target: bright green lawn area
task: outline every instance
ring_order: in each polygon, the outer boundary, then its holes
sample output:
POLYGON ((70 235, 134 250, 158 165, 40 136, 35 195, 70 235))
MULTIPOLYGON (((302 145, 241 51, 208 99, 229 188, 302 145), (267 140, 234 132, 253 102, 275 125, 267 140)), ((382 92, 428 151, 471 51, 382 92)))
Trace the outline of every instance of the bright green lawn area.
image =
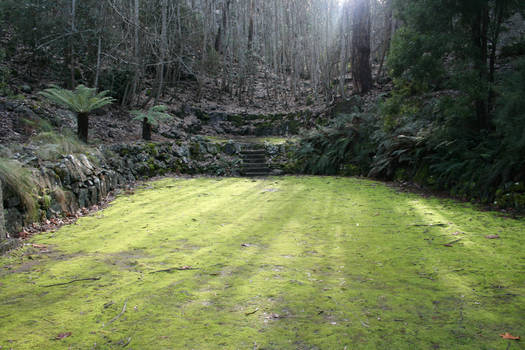
POLYGON ((499 334, 506 332, 525 338, 525 222, 500 217, 496 214, 477 211, 468 205, 444 199, 427 199, 411 194, 400 193, 379 183, 362 179, 322 177, 286 177, 261 180, 239 179, 166 179, 150 183, 133 195, 119 197, 109 208, 54 232, 34 237, 30 243, 46 245, 47 249, 27 246, 0 259, 0 348, 7 349, 358 349, 525 349, 525 342, 502 340, 499 334), (96 277, 101 279, 50 287, 46 285, 96 277), (155 271, 186 266, 193 270, 155 271), (53 340, 59 333, 72 333, 62 340, 53 340), (497 233, 501 239, 484 238, 497 233), (450 248, 443 245, 458 240, 450 248))

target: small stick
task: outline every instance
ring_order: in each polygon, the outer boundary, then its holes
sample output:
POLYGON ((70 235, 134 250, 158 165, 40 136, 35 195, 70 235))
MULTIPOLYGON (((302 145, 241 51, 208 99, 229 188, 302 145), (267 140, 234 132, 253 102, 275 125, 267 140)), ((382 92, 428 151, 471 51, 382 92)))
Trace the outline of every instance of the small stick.
POLYGON ((245 313, 245 317, 246 316, 252 315, 259 311, 259 308, 257 308, 253 311, 245 313))
POLYGON ((122 345, 123 348, 127 347, 131 342, 132 338, 130 336, 127 340, 127 342, 122 345))
POLYGON ((127 300, 126 300, 123 307, 122 311, 116 316, 107 323, 107 324, 111 324, 112 323, 122 316, 125 313, 127 305, 127 300))
POLYGON ((198 268, 186 267, 171 267, 173 268, 164 269, 150 272, 150 274, 156 273, 167 272, 179 271, 194 270, 198 270, 198 268))
POLYGON ((453 244, 458 242, 462 239, 460 238, 458 239, 457 239, 451 242, 444 244, 444 246, 451 247, 452 245, 453 244))
POLYGON ((444 227, 448 225, 441 223, 437 223, 435 224, 413 224, 408 226, 423 227, 444 227))
POLYGON ((89 278, 77 279, 67 282, 63 283, 59 283, 55 284, 41 286, 44 287, 44 288, 57 286, 66 285, 77 282, 84 281, 96 281, 102 279, 99 277, 92 277, 94 278, 89 278))

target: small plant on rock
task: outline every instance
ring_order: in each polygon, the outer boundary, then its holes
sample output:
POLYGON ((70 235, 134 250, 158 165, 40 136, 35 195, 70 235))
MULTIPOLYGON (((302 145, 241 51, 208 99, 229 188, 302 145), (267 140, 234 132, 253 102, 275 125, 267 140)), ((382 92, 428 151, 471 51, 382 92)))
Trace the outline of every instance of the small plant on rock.
POLYGON ((142 121, 142 138, 147 141, 151 140, 152 126, 156 126, 162 120, 168 119, 172 117, 170 114, 166 113, 168 107, 164 105, 157 105, 152 107, 147 111, 143 111, 135 110, 130 113, 135 117, 132 119, 142 121))
POLYGON ((89 114, 93 111, 114 102, 114 98, 107 96, 110 91, 104 91, 97 94, 96 89, 87 87, 83 85, 78 85, 74 91, 63 89, 57 86, 45 90, 39 93, 53 102, 70 110, 77 114, 77 132, 79 139, 87 143, 88 141, 89 118, 89 114))

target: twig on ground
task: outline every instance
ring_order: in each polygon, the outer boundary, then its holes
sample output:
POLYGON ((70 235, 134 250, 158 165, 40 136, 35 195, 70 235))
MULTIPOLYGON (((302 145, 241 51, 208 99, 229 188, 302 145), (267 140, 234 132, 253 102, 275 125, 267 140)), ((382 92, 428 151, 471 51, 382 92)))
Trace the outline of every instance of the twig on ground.
POLYGON ((127 300, 126 300, 123 307, 122 311, 116 316, 107 323, 107 324, 111 324, 112 323, 118 319, 125 313, 127 305, 127 300))
POLYGON ((253 311, 245 313, 245 317, 246 316, 252 315, 259 311, 259 308, 257 308, 253 311))
POLYGON ((444 246, 448 247, 452 247, 452 244, 459 242, 461 239, 460 237, 459 239, 457 239, 448 243, 444 244, 444 246))
POLYGON ((423 227, 446 227, 447 225, 448 224, 440 223, 437 223, 433 224, 413 224, 408 226, 423 227))
POLYGON ((185 266, 181 267, 174 267, 166 269, 159 270, 150 272, 150 274, 157 273, 167 272, 180 271, 194 270, 198 270, 198 268, 193 268, 190 266, 185 266))
POLYGON ((124 348, 128 346, 131 342, 132 338, 130 336, 125 343, 121 346, 124 348))
POLYGON ((94 278, 89 278, 77 279, 67 282, 48 285, 41 286, 45 288, 50 287, 65 285, 71 284, 76 282, 85 281, 96 281, 102 279, 99 277, 92 277, 94 278))

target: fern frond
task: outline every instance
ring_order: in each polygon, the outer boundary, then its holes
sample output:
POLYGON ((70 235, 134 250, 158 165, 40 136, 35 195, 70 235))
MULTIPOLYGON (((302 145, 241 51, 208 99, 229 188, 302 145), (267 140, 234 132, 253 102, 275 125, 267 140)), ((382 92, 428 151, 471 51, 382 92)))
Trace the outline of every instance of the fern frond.
POLYGON ((88 113, 94 110, 105 106, 114 102, 114 98, 106 96, 110 91, 104 91, 97 94, 95 89, 80 85, 73 91, 61 88, 55 85, 50 88, 40 92, 41 95, 47 98, 51 101, 76 113, 88 113))

